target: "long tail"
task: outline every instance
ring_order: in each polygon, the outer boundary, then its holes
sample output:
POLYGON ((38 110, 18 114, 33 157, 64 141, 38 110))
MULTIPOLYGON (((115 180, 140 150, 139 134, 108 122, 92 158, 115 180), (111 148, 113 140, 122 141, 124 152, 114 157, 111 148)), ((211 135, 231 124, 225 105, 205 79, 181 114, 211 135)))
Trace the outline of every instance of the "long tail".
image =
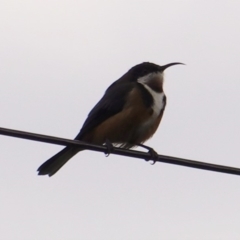
POLYGON ((65 148, 52 157, 41 165, 38 169, 38 175, 48 175, 49 177, 55 174, 67 161, 80 151, 84 150, 85 149, 81 149, 72 147, 65 147, 65 148))

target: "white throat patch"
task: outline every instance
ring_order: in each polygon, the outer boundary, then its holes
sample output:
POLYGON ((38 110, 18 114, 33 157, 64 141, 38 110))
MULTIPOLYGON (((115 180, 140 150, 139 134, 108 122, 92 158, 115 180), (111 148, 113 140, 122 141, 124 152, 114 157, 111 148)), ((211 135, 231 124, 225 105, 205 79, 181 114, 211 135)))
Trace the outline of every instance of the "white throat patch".
POLYGON ((152 95, 154 102, 152 108, 154 112, 153 115, 153 117, 155 117, 159 116, 160 113, 164 107, 165 103, 163 101, 165 95, 164 92, 158 92, 154 91, 151 87, 150 88, 147 84, 152 78, 157 77, 160 79, 158 80, 163 82, 163 73, 157 72, 159 73, 151 73, 145 76, 138 79, 138 83, 142 84, 147 91, 152 95))
POLYGON ((153 106, 152 107, 152 108, 154 112, 154 117, 160 116, 159 115, 160 113, 164 107, 165 103, 163 101, 165 95, 162 91, 161 93, 155 91, 147 85, 146 84, 142 84, 148 92, 152 95, 154 102, 153 106))

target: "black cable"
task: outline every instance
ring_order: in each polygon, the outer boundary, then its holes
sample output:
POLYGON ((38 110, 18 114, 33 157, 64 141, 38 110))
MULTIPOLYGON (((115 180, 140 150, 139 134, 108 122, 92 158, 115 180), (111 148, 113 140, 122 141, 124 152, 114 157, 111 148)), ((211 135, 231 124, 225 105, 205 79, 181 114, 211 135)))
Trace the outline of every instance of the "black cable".
MULTIPOLYGON (((232 174, 236 175, 240 175, 240 169, 232 167, 202 162, 180 158, 162 155, 158 155, 158 159, 153 158, 153 156, 149 153, 142 152, 138 151, 119 148, 114 147, 111 151, 111 154, 114 154, 147 160, 150 160, 172 164, 200 169, 218 172, 232 174)), ((44 135, 15 130, 3 128, 0 128, 0 134, 2 135, 20 138, 42 142, 54 144, 67 146, 68 145, 72 145, 82 147, 86 149, 101 152, 107 154, 109 150, 106 146, 90 144, 90 143, 73 140, 44 135)))

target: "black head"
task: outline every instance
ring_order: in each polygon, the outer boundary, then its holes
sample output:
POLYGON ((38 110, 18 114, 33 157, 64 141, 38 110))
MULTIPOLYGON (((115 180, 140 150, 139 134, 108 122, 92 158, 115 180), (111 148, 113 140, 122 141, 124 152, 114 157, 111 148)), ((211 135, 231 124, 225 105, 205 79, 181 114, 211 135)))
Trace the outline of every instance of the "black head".
POLYGON ((125 84, 131 82, 135 82, 139 80, 139 78, 146 76, 149 74, 154 73, 161 73, 167 68, 171 66, 179 64, 184 64, 182 63, 176 62, 160 66, 156 64, 148 62, 143 62, 143 63, 136 65, 133 67, 127 72, 117 80, 111 84, 107 90, 112 89, 112 87, 113 87, 120 84, 125 84))
POLYGON ((139 78, 147 75, 151 73, 163 72, 166 69, 171 66, 179 64, 184 64, 182 63, 176 62, 168 64, 161 66, 157 65, 153 63, 148 62, 144 62, 142 63, 137 65, 131 68, 128 72, 129 73, 132 75, 133 79, 133 81, 135 81, 139 78))

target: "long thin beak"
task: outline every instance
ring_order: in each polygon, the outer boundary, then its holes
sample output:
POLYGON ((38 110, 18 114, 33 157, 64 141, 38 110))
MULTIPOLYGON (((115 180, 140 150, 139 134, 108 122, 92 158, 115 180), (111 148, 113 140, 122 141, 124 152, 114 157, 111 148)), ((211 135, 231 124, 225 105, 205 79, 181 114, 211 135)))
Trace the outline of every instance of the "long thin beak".
POLYGON ((172 63, 171 63, 161 66, 160 67, 161 71, 163 71, 169 67, 175 65, 180 65, 178 64, 185 65, 184 63, 176 62, 172 63))

